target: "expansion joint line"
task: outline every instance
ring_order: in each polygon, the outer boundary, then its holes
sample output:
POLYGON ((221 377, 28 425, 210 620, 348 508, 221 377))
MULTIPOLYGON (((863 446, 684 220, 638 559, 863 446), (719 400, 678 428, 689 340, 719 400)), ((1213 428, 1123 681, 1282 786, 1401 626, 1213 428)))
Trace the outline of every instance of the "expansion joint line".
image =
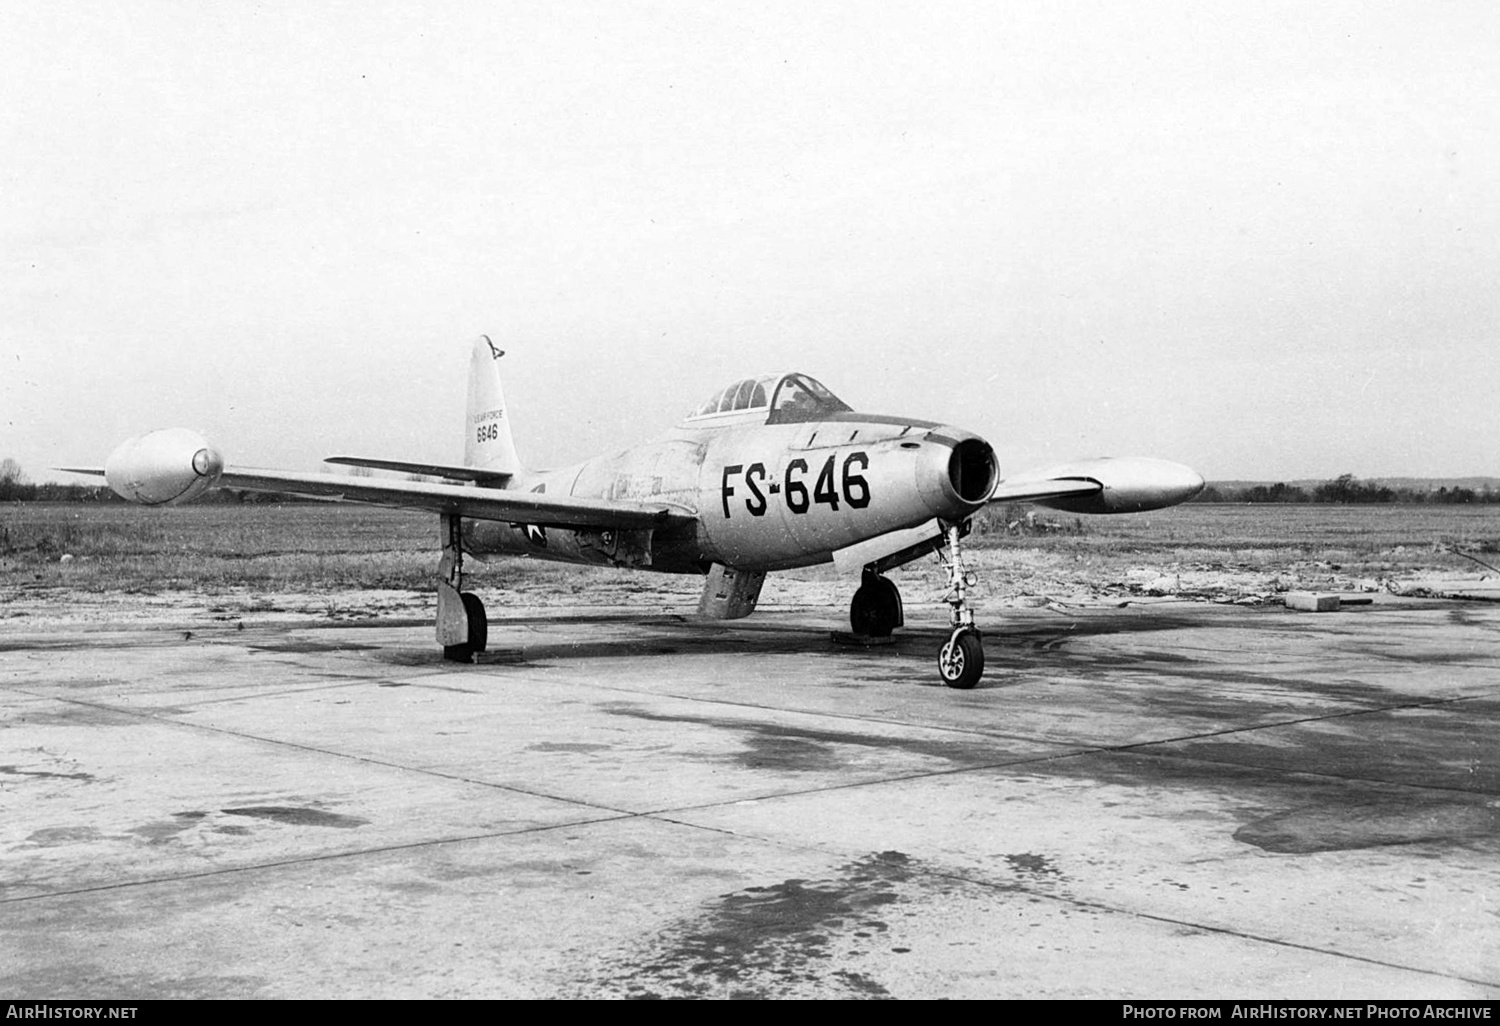
POLYGON ((189 722, 131 709, 77 699, 32 694, 32 697, 44 698, 86 708, 135 717, 148 722, 251 741, 275 747, 288 749, 460 783, 578 806, 585 809, 609 814, 607 818, 626 818, 640 814, 631 811, 575 798, 562 797, 509 784, 503 784, 434 769, 411 766, 361 755, 335 751, 293 741, 267 737, 223 727, 189 722))
MULTIPOLYGON (((1500 987, 1500 980, 1486 980, 1414 966, 1289 940, 1120 907, 1099 901, 1065 896, 1021 882, 1003 883, 978 877, 960 870, 943 869, 919 863, 906 867, 912 873, 1000 893, 1017 893, 1063 905, 1234 938, 1258 944, 1307 952, 1425 976, 1454 980, 1489 988, 1500 987)), ((780 839, 676 820, 665 811, 649 815, 675 825, 709 831, 738 839, 772 845, 786 851, 808 852, 848 859, 848 851, 821 845, 791 843, 780 839)), ((801 794, 842 789, 842 787, 812 789, 801 794)), ((737 804, 733 802, 720 802, 713 805, 737 804)), ((710 808, 712 804, 693 808, 710 808)))
POLYGON ((526 835, 635 818, 627 814, 508 830, 430 839, 332 852, 325 852, 307 856, 132 880, 0 899, 0 905, 16 904, 176 883, 184 881, 216 878, 395 852, 418 850, 526 835))
MULTIPOLYGON (((1349 710, 1324 715, 1303 717, 1267 723, 1134 743, 1128 745, 1108 746, 1049 757, 1061 759, 1091 753, 1148 754, 1170 759, 1237 766, 1242 765, 1226 759, 1216 759, 1199 754, 1164 751, 1150 753, 1145 750, 1189 741, 1204 740, 1270 729, 1418 709, 1432 709, 1468 702, 1482 700, 1488 696, 1468 695, 1420 702, 1410 702, 1365 709, 1349 710)), ((1370 781, 1419 790, 1452 791, 1469 794, 1477 793, 1468 789, 1448 787, 1432 784, 1414 784, 1377 778, 1303 769, 1286 769, 1279 771, 1290 775, 1346 781, 1370 781)))

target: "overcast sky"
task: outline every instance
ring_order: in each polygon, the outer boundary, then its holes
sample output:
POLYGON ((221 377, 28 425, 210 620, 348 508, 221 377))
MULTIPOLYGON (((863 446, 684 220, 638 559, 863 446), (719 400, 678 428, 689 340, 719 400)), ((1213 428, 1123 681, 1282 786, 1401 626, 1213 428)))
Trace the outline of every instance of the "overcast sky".
POLYGON ((454 462, 461 456, 467 344, 482 331, 498 341, 521 456, 538 468, 573 461, 659 433, 724 383, 756 373, 804 369, 859 409, 949 421, 987 436, 1008 472, 1074 456, 1141 454, 1184 460, 1211 479, 1500 473, 1500 8, 1491 2, 1147 3, 239 3, 0 1, 0 451, 42 479, 55 464, 99 463, 123 437, 163 425, 203 430, 235 464, 303 469, 334 453, 454 462))

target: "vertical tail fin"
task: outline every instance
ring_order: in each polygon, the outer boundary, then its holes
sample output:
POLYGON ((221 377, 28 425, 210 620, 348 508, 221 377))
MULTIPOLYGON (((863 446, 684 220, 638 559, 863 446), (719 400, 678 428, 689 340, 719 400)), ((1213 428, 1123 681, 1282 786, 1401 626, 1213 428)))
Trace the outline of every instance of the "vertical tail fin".
POLYGON ((512 437, 509 415, 504 398, 498 364, 503 352, 494 345, 487 336, 481 335, 475 341, 471 350, 467 406, 467 431, 464 454, 465 465, 508 474, 518 474, 522 469, 512 437))

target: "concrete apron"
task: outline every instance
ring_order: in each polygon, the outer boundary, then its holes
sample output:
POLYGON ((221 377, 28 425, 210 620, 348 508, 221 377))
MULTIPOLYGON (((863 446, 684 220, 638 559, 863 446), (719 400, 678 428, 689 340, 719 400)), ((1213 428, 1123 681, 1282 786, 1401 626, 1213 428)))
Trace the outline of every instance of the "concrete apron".
POLYGON ((725 625, 660 616, 507 612, 491 626, 492 651, 475 667, 441 663, 425 629, 398 625, 27 634, 11 625, 0 638, 0 991, 13 998, 348 997, 1224 997, 1491 998, 1500 997, 1500 653, 1500 607, 1382 597, 1373 605, 1328 614, 1176 603, 1137 609, 1012 612, 987 632, 988 675, 975 692, 949 691, 935 677, 943 610, 913 605, 898 645, 870 650, 832 645, 833 616, 775 611, 725 625))

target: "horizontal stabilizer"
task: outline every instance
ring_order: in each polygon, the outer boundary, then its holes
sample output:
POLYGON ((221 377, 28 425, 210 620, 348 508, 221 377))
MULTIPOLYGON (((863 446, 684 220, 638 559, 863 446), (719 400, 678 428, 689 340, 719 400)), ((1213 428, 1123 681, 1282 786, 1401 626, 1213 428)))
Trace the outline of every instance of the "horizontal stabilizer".
POLYGON ((470 481, 489 487, 503 487, 512 477, 511 473, 466 466, 458 466, 339 456, 325 458, 326 463, 446 478, 451 480, 470 481))

